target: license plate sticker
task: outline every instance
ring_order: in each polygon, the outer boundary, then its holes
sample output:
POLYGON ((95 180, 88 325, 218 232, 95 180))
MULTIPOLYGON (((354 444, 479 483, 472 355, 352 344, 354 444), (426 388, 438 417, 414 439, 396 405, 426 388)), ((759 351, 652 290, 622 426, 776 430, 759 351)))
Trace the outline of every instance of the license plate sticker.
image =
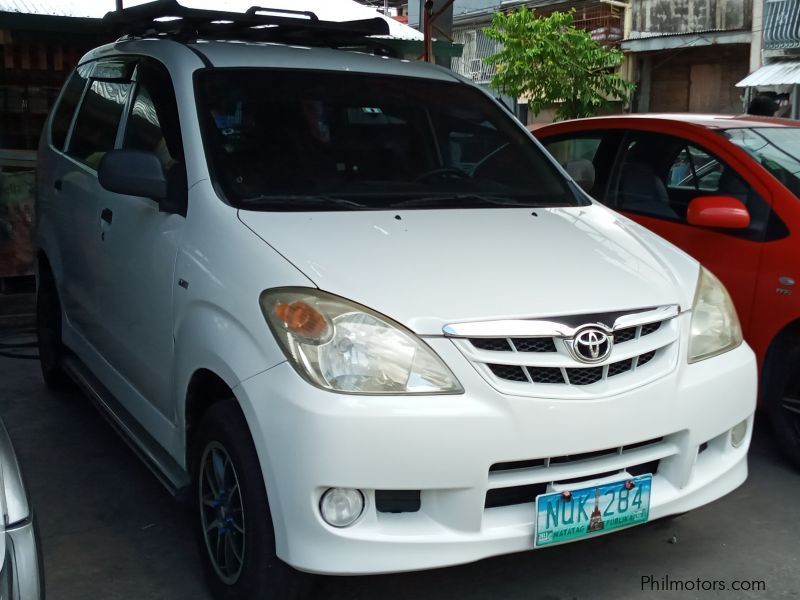
POLYGON ((556 492, 539 495, 536 499, 536 524, 535 547, 540 547, 570 541, 643 523, 648 520, 652 482, 652 475, 649 474, 615 482, 563 492, 556 492))

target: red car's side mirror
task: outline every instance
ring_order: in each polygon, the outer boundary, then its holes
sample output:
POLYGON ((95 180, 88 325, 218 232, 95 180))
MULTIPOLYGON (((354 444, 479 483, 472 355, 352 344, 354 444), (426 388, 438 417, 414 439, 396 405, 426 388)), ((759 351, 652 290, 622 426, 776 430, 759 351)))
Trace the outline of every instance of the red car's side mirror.
POLYGON ((693 199, 688 206, 687 220, 690 225, 715 228, 738 229, 747 228, 750 224, 750 215, 745 205, 739 200, 733 197, 723 196, 707 196, 693 199))

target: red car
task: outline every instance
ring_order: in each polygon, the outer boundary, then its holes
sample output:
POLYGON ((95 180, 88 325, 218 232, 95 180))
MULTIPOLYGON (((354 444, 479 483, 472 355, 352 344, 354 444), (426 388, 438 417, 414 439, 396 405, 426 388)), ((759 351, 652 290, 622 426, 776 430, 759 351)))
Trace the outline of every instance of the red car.
POLYGON ((667 115, 648 114, 591 118, 564 122, 537 128, 533 133, 591 196, 667 239, 703 263, 723 281, 733 297, 746 338, 758 356, 760 375, 760 407, 768 413, 783 451, 800 467, 800 271, 800 122, 769 118, 681 114, 667 115))

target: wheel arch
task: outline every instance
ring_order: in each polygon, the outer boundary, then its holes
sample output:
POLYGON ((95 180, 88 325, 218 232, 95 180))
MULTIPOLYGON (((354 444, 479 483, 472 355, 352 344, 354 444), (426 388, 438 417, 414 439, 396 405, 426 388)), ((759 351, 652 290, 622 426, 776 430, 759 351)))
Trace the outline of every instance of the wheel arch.
POLYGON ((764 355, 764 360, 761 372, 760 398, 762 407, 767 408, 768 396, 772 391, 771 387, 773 386, 777 375, 784 366, 786 359, 786 355, 782 352, 786 348, 795 345, 800 345, 800 318, 786 324, 782 328, 773 338, 770 342, 764 355))
POLYGON ((193 435, 204 416, 211 406, 223 400, 232 399, 238 402, 232 388, 225 380, 212 370, 205 368, 199 368, 192 374, 187 387, 185 398, 183 419, 185 435, 186 457, 186 463, 189 467, 193 435))

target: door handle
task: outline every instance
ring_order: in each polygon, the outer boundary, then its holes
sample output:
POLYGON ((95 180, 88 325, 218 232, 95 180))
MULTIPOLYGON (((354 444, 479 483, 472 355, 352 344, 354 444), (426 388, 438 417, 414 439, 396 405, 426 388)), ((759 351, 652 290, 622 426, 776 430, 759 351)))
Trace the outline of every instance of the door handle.
POLYGON ((57 191, 61 191, 63 186, 63 183, 61 179, 56 179, 54 182, 54 187, 57 191))
POLYGON ((110 225, 112 223, 113 219, 113 214, 111 210, 107 208, 104 208, 101 213, 101 220, 105 222, 110 225))

